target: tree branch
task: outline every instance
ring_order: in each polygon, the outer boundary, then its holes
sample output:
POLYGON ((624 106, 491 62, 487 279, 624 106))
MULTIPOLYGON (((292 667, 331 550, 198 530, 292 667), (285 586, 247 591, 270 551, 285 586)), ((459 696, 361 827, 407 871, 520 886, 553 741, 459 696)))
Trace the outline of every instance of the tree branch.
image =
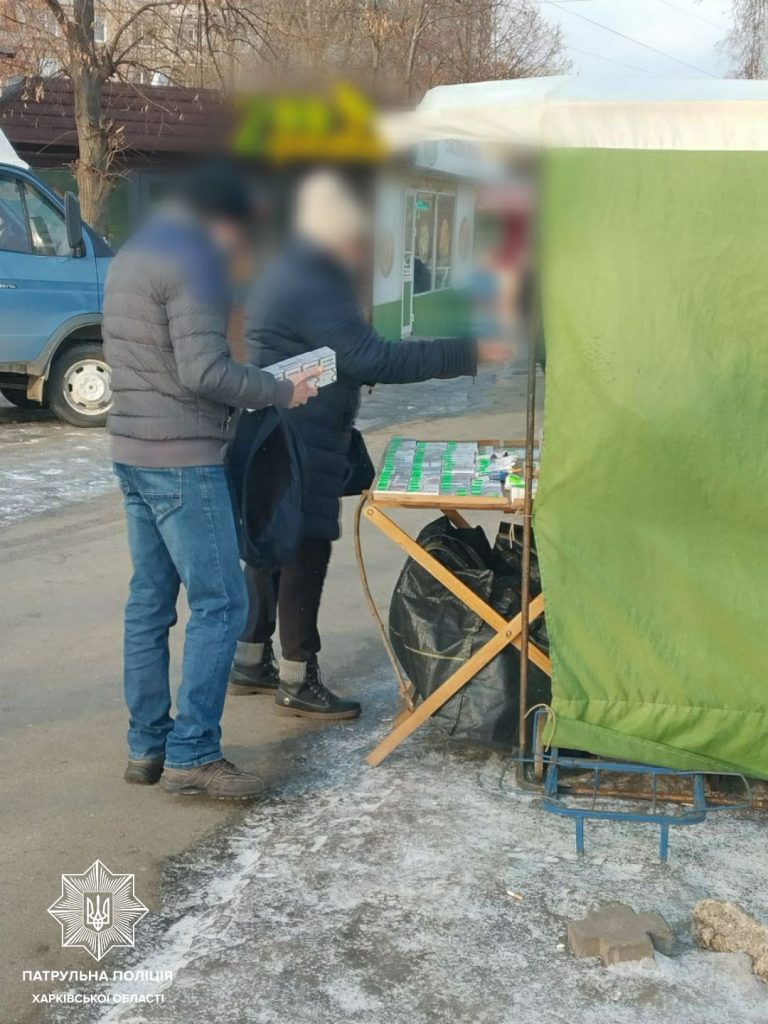
POLYGON ((65 12, 60 0, 42 0, 52 14, 57 23, 66 35, 71 24, 65 12))
MULTIPOLYGON (((119 41, 126 31, 139 21, 144 14, 151 10, 159 8, 167 8, 174 5, 169 4, 168 0, 150 0, 134 11, 118 29, 106 50, 114 64, 114 57, 119 41)), ((46 0, 46 2, 58 2, 58 0, 46 0)))

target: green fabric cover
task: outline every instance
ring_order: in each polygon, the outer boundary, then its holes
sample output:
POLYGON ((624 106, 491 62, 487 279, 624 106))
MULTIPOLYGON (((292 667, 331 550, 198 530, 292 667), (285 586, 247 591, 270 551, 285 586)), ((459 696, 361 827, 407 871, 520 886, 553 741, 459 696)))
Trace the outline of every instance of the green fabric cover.
POLYGON ((545 444, 535 521, 554 657, 554 743, 607 756, 679 768, 728 769, 768 778, 768 314, 768 154, 574 150, 547 155, 543 186, 542 269, 543 312, 547 352, 545 444))

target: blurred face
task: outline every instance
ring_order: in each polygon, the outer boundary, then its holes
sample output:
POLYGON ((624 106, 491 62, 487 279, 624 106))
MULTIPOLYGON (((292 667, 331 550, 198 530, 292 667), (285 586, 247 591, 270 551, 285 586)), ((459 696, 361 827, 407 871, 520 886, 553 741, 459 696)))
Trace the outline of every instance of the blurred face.
POLYGON ((235 254, 245 246, 247 239, 247 234, 245 229, 242 225, 231 220, 212 218, 207 223, 208 229, 215 244, 221 251, 227 254, 235 254))
POLYGON ((351 271, 355 271, 364 265, 367 255, 366 251, 367 243, 366 239, 360 237, 339 243, 334 247, 334 252, 337 258, 351 271))

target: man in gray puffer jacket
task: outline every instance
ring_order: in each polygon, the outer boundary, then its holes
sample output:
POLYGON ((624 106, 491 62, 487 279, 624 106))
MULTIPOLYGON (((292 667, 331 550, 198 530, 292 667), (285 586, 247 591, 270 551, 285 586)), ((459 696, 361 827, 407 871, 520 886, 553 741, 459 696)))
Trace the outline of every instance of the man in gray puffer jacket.
POLYGON ((248 192, 234 169, 211 164, 187 178, 182 203, 154 217, 115 257, 106 282, 103 327, 106 356, 111 368, 114 402, 109 421, 115 472, 124 495, 133 572, 125 615, 124 690, 130 714, 126 781, 143 784, 161 783, 169 792, 238 799, 260 796, 265 789, 259 777, 239 770, 222 757, 220 724, 230 667, 247 616, 247 597, 239 560, 235 522, 221 454, 235 409, 301 405, 316 392, 309 375, 279 383, 268 372, 232 361, 225 338, 231 297, 225 257, 245 239, 251 211, 248 192), (191 612, 186 632, 182 680, 177 696, 175 719, 171 717, 168 635, 176 620, 176 601, 183 584, 191 612))

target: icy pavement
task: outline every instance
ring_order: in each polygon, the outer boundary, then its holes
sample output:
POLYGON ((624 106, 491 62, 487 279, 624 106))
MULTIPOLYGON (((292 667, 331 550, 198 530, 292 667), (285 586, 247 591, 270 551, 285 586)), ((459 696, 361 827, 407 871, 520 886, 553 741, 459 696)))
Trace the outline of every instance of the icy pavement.
POLYGON ((104 493, 116 485, 109 457, 109 442, 105 429, 80 429, 61 422, 45 411, 33 412, 14 410, 0 398, 0 524, 7 524, 44 512, 52 511, 74 500, 84 500, 104 493))
MULTIPOLYGON (((759 917, 768 920, 768 847, 763 820, 719 814, 703 825, 672 831, 670 862, 664 867, 657 861, 657 829, 604 823, 587 826, 587 855, 575 855, 572 825, 541 810, 536 796, 515 791, 500 756, 460 748, 431 727, 421 730, 378 769, 368 768, 363 757, 387 727, 381 717, 391 704, 392 682, 380 671, 365 680, 366 712, 361 722, 310 735, 283 792, 248 813, 241 825, 167 866, 163 912, 144 919, 135 954, 109 965, 175 973, 166 988, 120 983, 114 992, 164 992, 165 1004, 74 1011, 78 1021, 106 1024, 410 1024, 517 1024, 526 1019, 548 1024, 720 1024, 727 1021, 767 1024, 768 988, 753 977, 746 957, 697 951, 690 938, 691 910, 704 897, 738 900, 759 917), (613 968, 572 957, 564 947, 566 918, 583 916, 593 903, 618 898, 638 910, 662 912, 680 940, 676 955, 613 968)), ((61 1010, 52 1020, 68 1023, 74 1018, 61 1010)))
POLYGON ((492 368, 481 368, 476 378, 460 378, 452 380, 435 380, 405 385, 378 385, 372 389, 364 387, 357 424, 363 430, 379 429, 397 422, 477 412, 487 412, 513 408, 524 409, 527 378, 518 363, 499 370, 492 368))

